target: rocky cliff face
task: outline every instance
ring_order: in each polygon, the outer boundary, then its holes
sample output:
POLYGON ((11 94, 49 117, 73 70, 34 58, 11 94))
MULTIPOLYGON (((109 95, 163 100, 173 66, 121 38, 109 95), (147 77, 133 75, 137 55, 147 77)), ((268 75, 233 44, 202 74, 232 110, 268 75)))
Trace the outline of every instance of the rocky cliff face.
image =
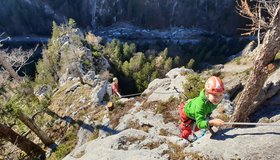
POLYGON ((63 22, 69 18, 74 18, 79 26, 85 29, 100 28, 112 25, 121 22, 127 22, 144 28, 161 29, 165 29, 171 27, 184 27, 188 28, 192 27, 196 27, 229 35, 237 34, 237 28, 242 27, 243 20, 235 11, 235 0, 183 0, 123 0, 86 0, 82 1, 68 0, 67 1, 61 0, 41 0, 37 1, 33 0, 22 0, 18 1, 14 0, 0 1, 0 30, 5 31, 11 34, 15 34, 19 35, 26 34, 49 34, 51 27, 51 21, 63 22))
POLYGON ((240 17, 236 14, 234 9, 235 1, 231 0, 217 0, 213 1, 205 0, 183 0, 185 1, 177 0, 145 0, 141 1, 137 0, 110 0, 108 1, 100 1, 96 2, 95 25, 99 26, 101 25, 105 26, 110 25, 116 22, 125 21, 141 26, 148 28, 154 28, 181 27, 199 27, 207 30, 223 32, 224 33, 234 33, 238 25, 240 25, 240 17), (237 22, 236 24, 232 22, 237 22))

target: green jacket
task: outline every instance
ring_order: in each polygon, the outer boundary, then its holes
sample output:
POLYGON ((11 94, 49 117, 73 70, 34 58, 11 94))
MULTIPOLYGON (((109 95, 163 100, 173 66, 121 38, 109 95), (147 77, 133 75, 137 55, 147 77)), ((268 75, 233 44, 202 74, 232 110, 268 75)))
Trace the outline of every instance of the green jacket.
POLYGON ((204 89, 199 93, 201 94, 197 97, 191 100, 187 103, 186 103, 184 107, 184 111, 189 118, 196 120, 196 124, 200 129, 204 129, 208 127, 207 116, 209 116, 212 112, 217 106, 217 105, 212 104, 207 98, 205 94, 205 90, 204 89))

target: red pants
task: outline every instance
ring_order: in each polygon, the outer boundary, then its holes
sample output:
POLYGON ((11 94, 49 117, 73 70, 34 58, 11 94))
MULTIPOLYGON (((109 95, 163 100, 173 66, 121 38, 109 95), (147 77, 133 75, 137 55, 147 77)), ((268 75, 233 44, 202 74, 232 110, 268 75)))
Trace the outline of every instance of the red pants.
MULTIPOLYGON (((192 124, 193 120, 187 117, 187 116, 184 111, 184 107, 186 102, 183 102, 179 107, 180 120, 181 120, 180 128, 181 132, 180 137, 186 139, 192 134, 192 126, 193 128, 192 124)), ((200 130, 199 129, 196 125, 195 130, 196 131, 200 130)))

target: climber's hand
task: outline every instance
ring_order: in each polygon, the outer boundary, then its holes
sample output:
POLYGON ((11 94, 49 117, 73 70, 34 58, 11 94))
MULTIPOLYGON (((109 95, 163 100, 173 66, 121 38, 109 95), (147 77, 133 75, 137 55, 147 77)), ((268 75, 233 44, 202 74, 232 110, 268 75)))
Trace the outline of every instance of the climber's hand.
POLYGON ((209 120, 209 122, 208 122, 210 126, 220 126, 224 125, 224 121, 220 119, 211 119, 213 120, 209 120))

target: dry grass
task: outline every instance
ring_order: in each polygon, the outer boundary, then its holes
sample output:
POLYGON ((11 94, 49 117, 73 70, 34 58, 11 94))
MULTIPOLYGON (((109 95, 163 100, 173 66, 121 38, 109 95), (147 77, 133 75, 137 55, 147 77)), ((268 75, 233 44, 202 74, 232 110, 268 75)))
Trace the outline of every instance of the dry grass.
POLYGON ((177 99, 172 97, 166 102, 154 102, 144 103, 141 109, 143 110, 150 109, 156 113, 158 113, 162 114, 164 119, 164 123, 173 122, 177 123, 179 120, 179 118, 178 107, 181 102, 177 99), (174 114, 175 113, 177 114, 174 114))
POLYGON ((233 62, 238 65, 242 64, 241 63, 242 57, 240 56, 235 58, 234 58, 232 62, 233 62))
POLYGON ((170 159, 175 160, 185 160, 185 156, 186 156, 183 150, 185 149, 181 146, 177 144, 171 143, 173 142, 168 142, 169 150, 164 153, 168 154, 170 159))
POLYGON ((223 106, 222 106, 218 108, 217 107, 217 112, 221 114, 225 113, 225 110, 223 106))
POLYGON ((200 152, 188 152, 186 155, 186 157, 192 160, 209 160, 211 159, 207 156, 202 155, 200 152))
POLYGON ((158 102, 146 102, 142 105, 141 109, 143 110, 152 109, 150 110, 155 110, 155 107, 158 102))
POLYGON ((160 131, 159 135, 166 136, 170 135, 170 133, 164 129, 161 128, 160 131))
POLYGON ((139 130, 141 130, 147 133, 148 133, 150 128, 154 126, 145 125, 144 123, 144 125, 140 125, 138 121, 134 122, 136 121, 129 121, 128 126, 129 128, 133 128, 139 130))
POLYGON ((90 136, 88 141, 91 141, 97 139, 99 136, 99 131, 97 128, 90 136))
POLYGON ((225 114, 221 114, 216 117, 218 118, 224 121, 224 122, 228 122, 230 119, 231 118, 227 115, 225 114))
POLYGON ((142 142, 145 138, 144 136, 136 137, 130 137, 122 136, 124 137, 120 137, 119 142, 121 145, 118 146, 118 149, 127 150, 128 150, 128 147, 132 144, 137 144, 141 143, 141 140, 142 142))
POLYGON ((226 122, 227 122, 231 119, 230 118, 225 112, 225 111, 224 107, 219 107, 218 109, 217 107, 217 112, 220 113, 217 117, 218 118, 226 122))
POLYGON ((70 115, 74 111, 78 110, 79 107, 87 105, 81 102, 80 101, 81 96, 82 97, 86 99, 86 103, 87 101, 87 100, 91 99, 90 94, 92 90, 92 89, 90 86, 86 85, 80 85, 80 87, 76 88, 74 92, 68 92, 66 95, 66 90, 67 90, 72 86, 75 84, 77 84, 78 81, 67 81, 65 85, 62 87, 52 96, 51 101, 49 108, 50 109, 56 113, 61 116, 64 115, 70 115), (72 106, 68 113, 65 113, 66 108, 69 108, 69 106, 72 106))
POLYGON ((139 136, 141 137, 126 137, 126 142, 128 142, 132 144, 140 142, 146 139, 145 138, 144 136, 139 136))
POLYGON ((85 38, 87 42, 88 43, 92 45, 96 45, 99 44, 102 39, 101 37, 97 36, 96 36, 90 32, 89 31, 86 35, 86 38, 85 38))
POLYGON ((143 101, 143 98, 139 97, 136 97, 135 99, 128 101, 122 104, 117 104, 115 105, 114 103, 114 109, 109 113, 109 117, 111 122, 112 127, 115 128, 119 123, 120 118, 124 116, 131 108, 133 108, 136 101, 141 101, 139 102, 143 101))
POLYGON ((161 102, 157 103, 159 104, 156 104, 155 112, 158 114, 162 114, 166 109, 166 107, 167 107, 165 103, 161 102))
POLYGON ((151 150, 159 147, 162 143, 160 142, 151 142, 144 145, 144 147, 146 147, 151 150))

